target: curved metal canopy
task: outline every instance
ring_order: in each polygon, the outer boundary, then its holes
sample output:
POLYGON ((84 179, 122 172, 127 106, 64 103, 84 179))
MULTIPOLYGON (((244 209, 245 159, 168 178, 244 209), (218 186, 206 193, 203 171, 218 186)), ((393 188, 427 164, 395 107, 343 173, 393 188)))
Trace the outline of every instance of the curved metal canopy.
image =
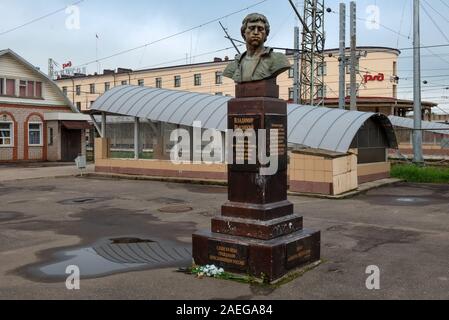
MULTIPOLYGON (((449 125, 441 123, 425 121, 422 121, 422 130, 427 131, 439 134, 449 135, 449 125)), ((400 117, 394 116, 390 116, 389 119, 394 126, 406 128, 410 129, 414 129, 414 119, 400 117)))
MULTIPOLYGON (((203 128, 223 131, 227 130, 227 104, 231 97, 218 96, 196 93, 127 85, 116 87, 108 91, 93 103, 91 110, 116 115, 137 117, 157 121, 188 126, 193 126, 194 121, 200 121, 203 128)), ((388 118, 374 113, 358 112, 335 109, 288 104, 288 125, 289 131, 288 142, 306 147, 346 153, 349 149, 357 133, 368 119, 373 118, 384 127, 390 139, 391 148, 397 147, 395 135, 388 118)))

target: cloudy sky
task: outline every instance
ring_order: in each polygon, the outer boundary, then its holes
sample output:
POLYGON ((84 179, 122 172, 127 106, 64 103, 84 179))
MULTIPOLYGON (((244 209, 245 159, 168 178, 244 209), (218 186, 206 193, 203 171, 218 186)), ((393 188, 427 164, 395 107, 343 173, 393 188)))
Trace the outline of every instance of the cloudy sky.
MULTIPOLYGON (((239 28, 243 17, 250 12, 261 12, 268 16, 273 29, 268 45, 280 47, 292 47, 295 17, 288 0, 164 0, 83 0, 0 0, 0 49, 11 48, 32 63, 46 71, 48 58, 52 58, 61 64, 71 60, 75 66, 85 65, 91 73, 100 69, 123 67, 135 69, 207 61, 215 57, 234 56, 235 52, 228 40, 224 39, 224 34, 216 19, 220 19, 233 37, 240 39, 239 28), (77 9, 66 11, 66 7, 78 2, 77 9), (97 47, 101 65, 97 65, 97 47), (79 14, 79 26, 77 22, 77 10, 79 14)), ((412 46, 412 0, 357 0, 358 22, 358 45, 375 46, 384 46, 403 49, 399 63, 400 88, 399 93, 402 98, 412 98, 412 51, 407 49, 412 46), (367 22, 373 20, 371 6, 378 6, 380 28, 376 29, 370 28, 367 22)), ((422 46, 447 44, 448 46, 422 50, 423 80, 428 81, 423 87, 423 99, 439 102, 444 110, 449 110, 449 50, 449 0, 422 0, 422 46)), ((327 0, 325 5, 334 11, 326 14, 325 26, 327 38, 326 48, 337 48, 339 0, 327 0)), ((302 1, 297 1, 301 7, 302 1)))

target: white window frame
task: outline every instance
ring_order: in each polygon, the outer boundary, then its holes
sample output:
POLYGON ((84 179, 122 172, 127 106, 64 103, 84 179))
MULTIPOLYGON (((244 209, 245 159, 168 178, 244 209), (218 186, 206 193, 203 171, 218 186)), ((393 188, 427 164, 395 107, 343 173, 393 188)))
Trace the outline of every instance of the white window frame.
MULTIPOLYGON (((43 147, 43 123, 41 122, 28 122, 28 146, 31 147, 43 147), (40 126, 40 144, 31 144, 30 139, 30 133, 31 131, 29 126, 33 124, 39 124, 40 126)), ((32 130, 35 131, 37 130, 32 130)))
POLYGON ((0 121, 0 124, 9 124, 10 126, 10 137, 11 143, 8 145, 0 145, 0 148, 10 148, 14 147, 15 143, 14 129, 14 122, 10 121, 0 121))

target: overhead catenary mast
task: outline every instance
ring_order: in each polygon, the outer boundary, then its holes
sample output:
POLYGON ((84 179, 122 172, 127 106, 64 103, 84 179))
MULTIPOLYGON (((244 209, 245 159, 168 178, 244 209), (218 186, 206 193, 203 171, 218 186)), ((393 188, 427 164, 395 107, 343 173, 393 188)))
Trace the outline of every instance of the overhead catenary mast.
POLYGON ((325 62, 324 57, 325 36, 324 27, 324 0, 304 0, 304 13, 302 17, 301 16, 291 0, 289 0, 303 26, 302 39, 301 61, 300 84, 300 97, 302 102, 312 105, 324 105, 325 92, 324 77, 325 62))

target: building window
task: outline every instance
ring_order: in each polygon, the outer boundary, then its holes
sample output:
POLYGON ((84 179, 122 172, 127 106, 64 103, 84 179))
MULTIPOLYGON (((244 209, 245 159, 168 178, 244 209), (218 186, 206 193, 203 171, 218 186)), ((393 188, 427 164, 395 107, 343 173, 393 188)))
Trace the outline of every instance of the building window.
POLYGON ((77 102, 76 105, 76 109, 77 107, 78 111, 81 111, 81 102, 77 102))
POLYGON ((90 101, 90 107, 88 108, 92 108, 93 105, 95 101, 90 101))
POLYGON ((36 83, 35 92, 35 97, 40 98, 42 98, 42 82, 36 82, 35 85, 36 83))
POLYGON ((16 81, 13 79, 7 79, 6 82, 6 95, 9 96, 15 96, 16 94, 16 81))
POLYGON ((48 145, 51 146, 53 145, 54 141, 54 130, 53 128, 49 128, 48 139, 48 145))
POLYGON ((28 124, 29 128, 29 146, 42 146, 42 123, 30 123, 28 124))
POLYGON ((294 88, 289 88, 288 90, 289 100, 292 100, 293 102, 294 98, 294 88))
POLYGON ((95 94, 95 84, 90 84, 90 94, 95 94))
POLYGON ((327 76, 327 63, 325 62, 323 63, 318 65, 317 74, 317 76, 327 76))
POLYGON ((34 97, 35 95, 35 85, 34 81, 28 81, 27 84, 27 97, 34 97))
POLYGON ((215 77, 215 81, 216 85, 219 85, 223 84, 223 73, 221 72, 216 72, 215 77))
POLYGON ((174 79, 174 87, 181 87, 181 76, 177 75, 179 76, 175 76, 174 79))
POLYGON ((21 79, 19 86, 19 96, 21 97, 25 97, 27 96, 26 91, 27 93, 27 82, 22 80, 21 79))
POLYGON ((4 95, 4 79, 2 78, 0 78, 0 95, 4 95))
POLYGON ((14 140, 13 133, 13 124, 8 122, 0 122, 0 147, 9 147, 13 146, 13 138, 14 140))
POLYGON ((215 95, 218 96, 223 96, 223 92, 216 92, 215 95))
POLYGON ((76 95, 79 96, 81 95, 81 87, 82 86, 78 85, 76 87, 76 95))
POLYGON ((138 85, 143 87, 145 84, 145 83, 144 79, 140 79, 139 81, 138 79, 138 85))
POLYGON ((105 92, 109 91, 110 89, 110 82, 106 82, 105 85, 105 92))
POLYGON ((288 74, 289 78, 294 78, 294 71, 295 71, 293 67, 289 69, 289 73, 288 74))
POLYGON ((327 86, 325 85, 320 85, 319 87, 318 85, 318 90, 317 94, 318 98, 322 98, 320 99, 326 98, 327 94, 327 86))
POLYGON ((194 85, 197 86, 201 86, 201 74, 195 74, 194 77, 194 85))
POLYGON ((62 90, 64 95, 67 96, 68 96, 68 88, 67 87, 63 87, 62 90))
POLYGON ((121 85, 128 85, 128 81, 124 80, 125 81, 121 81, 121 85))
POLYGON ((162 78, 156 78, 156 88, 162 88, 162 78))

